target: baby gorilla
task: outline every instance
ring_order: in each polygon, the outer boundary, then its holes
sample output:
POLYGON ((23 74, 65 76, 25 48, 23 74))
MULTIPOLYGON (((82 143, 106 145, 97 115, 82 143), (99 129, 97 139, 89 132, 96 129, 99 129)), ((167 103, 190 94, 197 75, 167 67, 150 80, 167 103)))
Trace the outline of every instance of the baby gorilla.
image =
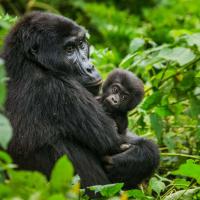
POLYGON ((109 75, 102 88, 102 95, 98 97, 97 98, 97 99, 103 106, 108 115, 115 121, 117 126, 118 132, 120 134, 125 135, 128 124, 128 111, 132 110, 134 108, 140 103, 143 98, 144 94, 144 87, 142 81, 132 73, 126 70, 117 69, 112 72, 109 75))
POLYGON ((125 151, 118 154, 112 155, 108 155, 103 158, 105 165, 105 169, 107 170, 108 176, 114 183, 119 182, 123 182, 127 183, 126 189, 136 188, 141 181, 141 179, 145 179, 149 177, 152 172, 157 168, 159 161, 159 153, 155 147, 149 141, 149 143, 137 136, 132 134, 127 131, 128 121, 128 112, 134 108, 140 103, 143 98, 144 94, 144 87, 142 81, 132 73, 126 70, 117 69, 110 73, 107 79, 103 85, 102 91, 102 95, 96 98, 103 106, 108 115, 115 121, 118 129, 118 133, 125 136, 128 138, 130 134, 132 136, 126 143, 121 145, 121 150, 125 151), (143 155, 142 152, 144 150, 155 153, 155 160, 150 159, 149 154, 143 155), (141 161, 138 163, 131 163, 130 160, 133 154, 137 159, 141 161), (137 175, 138 176, 134 176, 134 180, 131 179, 132 175, 137 175), (124 154, 126 154, 126 162, 124 159, 124 154), (117 170, 116 174, 112 173, 117 170), (130 139, 133 137, 134 135, 134 139, 130 139), (118 162, 118 165, 114 164, 118 162), (143 162, 146 165, 142 165, 143 162))

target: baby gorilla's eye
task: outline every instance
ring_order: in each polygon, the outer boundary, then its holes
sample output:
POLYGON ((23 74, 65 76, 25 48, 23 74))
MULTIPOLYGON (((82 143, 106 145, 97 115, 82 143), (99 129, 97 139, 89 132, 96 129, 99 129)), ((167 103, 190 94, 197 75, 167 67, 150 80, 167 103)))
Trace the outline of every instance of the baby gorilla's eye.
POLYGON ((113 87, 112 90, 112 91, 114 94, 118 93, 118 88, 117 87, 113 87))
POLYGON ((121 97, 123 101, 126 100, 127 100, 128 96, 129 95, 123 94, 125 95, 121 95, 123 96, 121 97))

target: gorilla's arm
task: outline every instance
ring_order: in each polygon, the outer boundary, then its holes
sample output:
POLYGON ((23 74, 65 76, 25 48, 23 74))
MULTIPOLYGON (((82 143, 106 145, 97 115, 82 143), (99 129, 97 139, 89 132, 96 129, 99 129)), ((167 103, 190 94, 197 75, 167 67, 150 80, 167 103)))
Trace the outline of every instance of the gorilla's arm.
MULTIPOLYGON (((119 147, 120 139, 117 135, 113 122, 104 112, 101 107, 96 101, 90 93, 77 82, 69 79, 64 83, 60 80, 50 77, 44 77, 39 80, 31 80, 36 78, 34 77, 25 77, 26 81, 21 80, 21 82, 15 83, 10 82, 9 86, 12 90, 10 89, 8 94, 7 109, 7 113, 12 123, 13 128, 15 132, 9 148, 17 154, 23 151, 23 155, 33 152, 47 143, 52 144, 61 137, 70 140, 75 143, 79 143, 83 146, 101 155, 105 155, 106 153, 114 151, 119 147), (19 88, 23 91, 23 95, 18 95, 19 88), (14 104, 11 102, 17 102, 14 104)), ((40 74, 35 72, 31 72, 34 74, 40 74)))
POLYGON ((114 121, 107 116, 104 111, 101 105, 99 105, 92 95, 84 88, 80 85, 78 83, 74 84, 72 80, 68 84, 72 84, 68 89, 67 93, 72 94, 68 97, 68 105, 64 108, 66 108, 65 113, 68 113, 68 116, 64 119, 67 119, 67 123, 69 131, 67 137, 74 139, 84 146, 95 151, 97 154, 104 155, 109 152, 120 152, 120 146, 123 142, 123 139, 117 134, 117 130, 114 121), (71 112, 78 113, 71 116, 71 112), (76 94, 73 92, 77 90, 76 94), (71 97, 71 102, 69 99, 71 97), (73 87, 71 91, 72 85, 73 87))
POLYGON ((127 135, 126 138, 127 143, 131 144, 131 147, 127 150, 121 153, 113 155, 114 156, 109 157, 105 160, 109 163, 107 163, 107 168, 108 176, 112 182, 124 182, 125 184, 125 189, 129 189, 134 188, 145 179, 151 176, 152 174, 158 166, 159 162, 159 154, 158 147, 151 141, 141 137, 128 133, 128 137, 127 135))

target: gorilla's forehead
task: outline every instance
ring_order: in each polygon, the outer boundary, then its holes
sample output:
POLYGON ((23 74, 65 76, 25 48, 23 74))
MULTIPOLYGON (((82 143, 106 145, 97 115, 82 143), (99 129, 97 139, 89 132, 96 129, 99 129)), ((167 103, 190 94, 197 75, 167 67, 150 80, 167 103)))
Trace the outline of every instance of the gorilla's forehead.
POLYGON ((68 18, 62 16, 49 13, 39 12, 38 11, 30 13, 24 18, 29 21, 30 19, 30 26, 37 27, 38 30, 43 30, 47 31, 50 30, 54 32, 60 33, 60 34, 68 36, 68 35, 73 36, 78 36, 78 37, 85 34, 85 30, 75 22, 68 18))

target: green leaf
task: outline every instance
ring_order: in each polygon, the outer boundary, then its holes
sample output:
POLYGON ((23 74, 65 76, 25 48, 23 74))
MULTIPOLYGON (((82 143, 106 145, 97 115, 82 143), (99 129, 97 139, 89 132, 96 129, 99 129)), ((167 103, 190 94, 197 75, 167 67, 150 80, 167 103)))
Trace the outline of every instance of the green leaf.
POLYGON ((196 179, 196 180, 200 185, 200 166, 199 164, 195 164, 194 160, 187 160, 187 162, 186 163, 181 165, 178 170, 172 172, 172 174, 176 175, 180 175, 196 179))
POLYGON ((24 198, 24 199, 28 199, 31 195, 37 192, 44 191, 47 189, 48 184, 45 176, 38 172, 20 171, 10 171, 9 174, 10 180, 8 183, 11 188, 12 188, 12 192, 18 196, 20 196, 24 198))
POLYGON ((159 115, 155 114, 157 113, 152 113, 150 116, 151 126, 155 132, 157 138, 159 143, 163 142, 162 141, 162 134, 163 124, 162 120, 159 115))
POLYGON ((200 113, 200 100, 194 97, 191 97, 190 101, 190 105, 189 114, 193 117, 197 117, 197 120, 200 113))
POLYGON ((182 80, 177 86, 181 91, 184 91, 189 90, 193 87, 195 83, 195 78, 194 80, 195 76, 195 72, 193 71, 188 71, 184 76, 182 80))
POLYGON ((140 38, 136 38, 131 41, 129 49, 130 49, 130 52, 135 52, 142 48, 145 44, 145 43, 144 39, 140 38))
POLYGON ((66 200, 65 196, 62 194, 55 194, 53 195, 46 200, 66 200))
POLYGON ((0 184, 0 199, 5 199, 3 198, 11 196, 12 192, 11 188, 7 185, 3 184, 0 184))
POLYGON ((173 61, 177 62, 180 66, 182 66, 190 62, 195 59, 195 55, 190 49, 182 47, 177 47, 172 49, 168 48, 161 50, 158 56, 165 59, 169 61, 173 61))
POLYGON ((195 34, 187 35, 185 38, 185 39, 189 46, 195 46, 193 45, 197 46, 197 47, 200 52, 200 33, 193 33, 195 34))
POLYGON ((116 183, 116 184, 100 185, 92 186, 88 188, 96 193, 99 192, 100 192, 101 195, 105 197, 111 197, 118 193, 122 188, 124 184, 122 183, 116 183))
POLYGON ((165 198, 163 199, 166 200, 192 200, 195 194, 200 191, 200 187, 196 187, 198 188, 192 189, 182 190, 171 194, 165 198))
POLYGON ((175 136, 176 136, 174 132, 168 132, 168 133, 163 135, 163 142, 169 150, 170 151, 171 151, 175 150, 176 146, 175 141, 175 136))
POLYGON ((0 57, 0 105, 2 108, 5 101, 6 95, 6 88, 5 84, 6 78, 5 79, 6 75, 5 70, 3 66, 3 62, 4 63, 2 59, 0 57))
POLYGON ((3 107, 6 97, 6 88, 5 84, 0 81, 0 106, 3 107))
POLYGON ((136 199, 137 199, 144 200, 142 199, 146 200, 147 198, 147 197, 142 191, 137 189, 132 189, 134 190, 130 190, 126 191, 126 193, 129 198, 132 197, 136 199))
POLYGON ((175 179, 173 182, 173 183, 177 189, 185 189, 189 187, 190 183, 191 182, 184 180, 186 179, 175 179))
POLYGON ((12 163, 12 157, 11 159, 10 155, 3 151, 0 151, 0 160, 4 161, 7 165, 8 164, 12 163))
POLYGON ((67 189, 68 188, 70 183, 71 183, 74 172, 73 167, 71 163, 67 157, 68 156, 64 156, 59 159, 58 160, 55 165, 52 172, 50 182, 51 189, 54 191, 62 192, 62 191, 67 189))
POLYGON ((161 107, 156 107, 155 109, 155 113, 157 113, 160 117, 164 117, 169 116, 173 114, 169 108, 168 106, 159 106, 161 107))
POLYGON ((158 102, 159 104, 162 98, 162 93, 160 91, 156 91, 158 92, 155 92, 151 95, 145 99, 141 106, 142 109, 147 110, 151 109, 152 108, 158 104, 158 102))
POLYGON ((133 61, 133 57, 134 58, 136 54, 128 54, 121 62, 119 65, 119 67, 126 68, 130 66, 133 61))
POLYGON ((152 190, 155 191, 159 196, 161 192, 164 191, 166 186, 165 185, 163 182, 154 177, 152 179, 151 177, 149 184, 152 190))
POLYGON ((4 117, 1 113, 0 115, 0 146, 4 148, 5 149, 6 149, 10 140, 12 136, 12 129, 10 123, 6 117, 4 117))

